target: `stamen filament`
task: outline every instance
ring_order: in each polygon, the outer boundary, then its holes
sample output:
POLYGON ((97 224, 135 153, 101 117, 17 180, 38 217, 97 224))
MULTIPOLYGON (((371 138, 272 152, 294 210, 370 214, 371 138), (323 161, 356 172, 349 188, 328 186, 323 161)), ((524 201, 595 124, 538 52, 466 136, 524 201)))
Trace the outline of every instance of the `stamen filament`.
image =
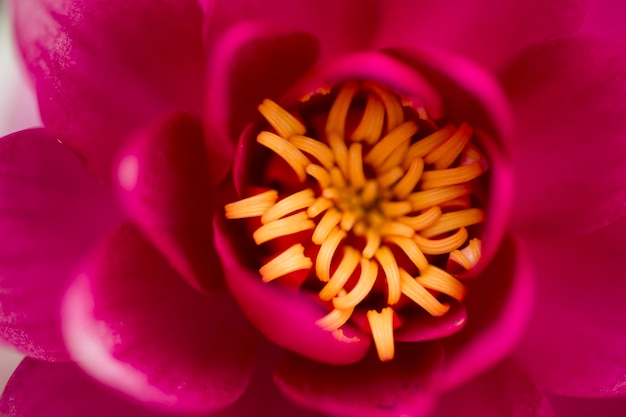
POLYGON ((334 158, 333 153, 327 145, 317 140, 305 136, 296 135, 289 137, 289 141, 300 150, 312 156, 316 159, 328 170, 334 166, 334 158))
POLYGON ((449 139, 429 153, 424 159, 427 164, 435 164, 434 167, 438 170, 448 168, 458 157, 468 143, 473 133, 473 129, 466 123, 463 123, 459 128, 449 139))
POLYGON ((287 139, 293 135, 304 135, 306 132, 306 127, 296 118, 290 113, 273 101, 269 99, 265 99, 257 108, 278 134, 282 138, 287 139))
POLYGON ((437 255, 449 253, 459 248, 464 244, 468 237, 468 233, 464 226, 452 235, 441 239, 428 239, 416 234, 413 239, 414 239, 417 245, 423 253, 430 255, 437 255))
POLYGON ((401 249, 419 270, 423 271, 427 269, 429 265, 428 261, 418 246, 415 241, 407 237, 392 236, 385 238, 385 242, 389 242, 394 244, 401 249))
POLYGON ((303 211, 290 216, 286 217, 261 226, 253 233, 253 238, 256 244, 259 245, 268 241, 276 238, 293 234, 315 228, 315 224, 303 211))
POLYGON ((385 109, 383 103, 375 96, 369 93, 364 113, 360 122, 356 129, 352 132, 351 139, 354 141, 360 141, 364 140, 369 144, 374 143, 381 135, 383 127, 385 115, 385 109))
POLYGON ((328 143, 332 151, 337 165, 345 177, 349 176, 348 175, 348 150, 345 142, 343 137, 334 132, 330 132, 328 136, 328 143))
POLYGON ((412 144, 407 151, 404 161, 403 169, 408 169, 414 158, 422 158, 453 135, 456 129, 453 125, 448 125, 431 134, 412 144))
POLYGON ((394 186, 393 191, 397 198, 401 200, 405 200, 414 190, 422 175, 424 168, 424 160, 420 158, 414 158, 404 177, 394 186))
MULTIPOLYGON (((363 87, 375 93, 383 102, 387 116, 387 131, 390 132, 404 122, 404 113, 400 102, 393 93, 383 86, 373 81, 367 81, 363 83, 363 87)), ((373 144, 373 142, 368 142, 369 144, 373 144)))
POLYGON ((464 183, 472 180, 480 176, 485 171, 479 162, 471 164, 447 169, 428 171, 424 172, 422 176, 422 189, 429 189, 464 183))
POLYGON ((353 313, 354 308, 342 309, 336 308, 325 316, 315 322, 319 327, 327 331, 333 331, 337 330, 347 322, 353 313))
POLYGON ((307 210, 307 216, 312 219, 316 217, 323 212, 328 209, 334 206, 334 202, 322 196, 320 196, 311 204, 307 210))
POLYGON ((405 156, 410 144, 410 139, 406 139, 406 140, 400 143, 392 152, 378 169, 378 172, 385 172, 395 167, 400 167, 401 163, 405 156))
POLYGON ((332 132, 342 139, 345 137, 345 123, 350 105, 359 88, 359 84, 357 82, 349 81, 342 86, 329 112, 325 130, 327 135, 330 136, 332 132))
POLYGON ((384 215, 390 218, 395 218, 409 213, 413 210, 410 201, 384 201, 379 204, 379 206, 384 215))
POLYGON ((341 221, 342 215, 337 209, 333 208, 325 213, 315 228, 314 232, 311 239, 314 244, 319 245, 332 233, 335 228, 341 221))
POLYGON ((321 166, 314 164, 309 164, 305 169, 306 173, 307 173, 316 179, 321 189, 324 189, 330 186, 331 182, 331 178, 328 170, 321 166))
POLYGON ((366 245, 362 251, 363 257, 366 259, 370 259, 373 257, 380 246, 381 242, 381 237, 380 233, 376 230, 372 228, 368 228, 365 233, 366 241, 366 245))
POLYGON ((372 332, 372 336, 376 347, 379 359, 384 362, 393 359, 394 355, 393 324, 393 311, 390 307, 386 307, 379 313, 375 310, 368 311, 367 316, 368 322, 372 332))
POLYGON ((225 215, 227 219, 237 219, 261 216, 270 208, 274 205, 278 197, 278 194, 276 190, 268 190, 268 191, 225 205, 225 215))
POLYGON ((420 232, 423 237, 430 238, 455 230, 462 227, 465 227, 483 222, 485 219, 485 214, 481 209, 475 208, 463 210, 443 214, 436 223, 428 228, 423 230, 420 232))
POLYGON ((342 297, 337 297, 333 299, 333 304, 336 309, 343 309, 354 308, 362 301, 363 301, 370 292, 375 284, 378 272, 378 265, 376 262, 361 258, 360 262, 361 272, 357 283, 349 293, 342 297))
POLYGON ((471 187, 467 184, 460 185, 456 185, 432 189, 430 190, 416 192, 409 195, 408 199, 412 204, 413 210, 417 211, 436 206, 461 196, 469 194, 471 191, 471 187))
POLYGON ((362 145, 358 143, 353 143, 350 147, 348 153, 348 177, 352 188, 356 190, 360 190, 365 184, 367 180, 365 176, 363 168, 362 151, 362 145))
POLYGON ((415 234, 412 228, 402 223, 395 221, 385 221, 379 228, 379 233, 383 236, 390 236, 411 237, 415 234))
POLYGON ((379 247, 374 256, 383 269, 386 278, 388 290, 388 297, 387 301, 388 305, 394 305, 399 301, 401 294, 399 272, 398 266, 395 258, 391 250, 386 246, 379 247))
POLYGON ((259 273, 261 274, 263 282, 269 282, 275 279, 296 271, 306 269, 312 268, 312 260, 304 255, 304 248, 302 244, 295 244, 268 262, 260 268, 259 273))
POLYGON ((416 123, 412 121, 409 121, 402 124, 390 132, 377 143, 368 153, 364 158, 364 161, 374 168, 377 169, 381 167, 386 159, 390 156, 394 149, 402 143, 408 140, 418 131, 418 127, 416 123))
POLYGON ((271 132, 263 131, 257 137, 257 142, 265 146, 273 151, 281 157, 296 173, 300 181, 303 182, 306 178, 306 174, 305 167, 311 163, 306 156, 294 145, 285 139, 271 132))
POLYGON ((308 207, 312 204, 315 199, 313 190, 309 189, 306 189, 284 198, 270 208, 262 215, 261 220, 262 224, 266 224, 285 216, 286 215, 308 207))
POLYGON ((344 249, 344 255, 333 275, 325 286, 319 293, 320 299, 327 301, 331 300, 341 291, 356 269, 360 261, 360 253, 355 249, 347 245, 344 249))
POLYGON ((404 174, 404 171, 399 167, 395 167, 390 170, 377 177, 378 183, 382 189, 387 189, 394 185, 404 174))
POLYGON ((443 270, 431 264, 426 271, 421 272, 421 275, 416 278, 416 281, 425 288, 443 293, 453 298, 458 301, 462 301, 466 294, 466 290, 462 283, 451 275, 443 270))
POLYGON ((336 227, 330 234, 327 239, 322 242, 316 260, 316 274, 319 280, 323 282, 328 282, 330 278, 330 267, 334 254, 342 240, 347 237, 347 233, 336 227))
POLYGON ((436 206, 430 208, 421 214, 416 216, 406 216, 400 217, 396 220, 409 226, 415 231, 419 231, 424 229, 434 224, 441 217, 442 213, 441 208, 436 206))
POLYGON ((379 185, 377 181, 373 180, 368 180, 365 184, 362 191, 360 196, 363 207, 368 207, 372 205, 378 196, 379 185))
POLYGON ((436 299, 428 290, 417 282, 409 273, 402 269, 400 269, 400 274, 402 293, 405 295, 433 316, 438 317, 446 313, 450 308, 449 304, 443 304, 436 299))

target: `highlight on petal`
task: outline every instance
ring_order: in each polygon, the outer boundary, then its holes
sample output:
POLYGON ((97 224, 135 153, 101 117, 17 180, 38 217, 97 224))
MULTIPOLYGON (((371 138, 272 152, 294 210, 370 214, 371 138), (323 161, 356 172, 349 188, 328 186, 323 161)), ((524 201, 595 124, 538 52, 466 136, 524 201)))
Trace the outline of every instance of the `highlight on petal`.
POLYGON ((200 113, 203 99, 205 62, 202 41, 202 9, 195 0, 144 0, 129 2, 122 0, 79 0, 70 2, 57 0, 21 0, 12 2, 17 38, 28 69, 34 79, 43 123, 51 132, 84 157, 93 173, 108 180, 111 173, 111 164, 119 147, 129 133, 146 121, 172 107, 181 107, 200 113))
POLYGON ((26 354, 45 360, 66 360, 68 356, 61 335, 61 328, 58 317, 59 300, 77 265, 99 238, 123 217, 110 192, 99 185, 89 176, 76 156, 43 129, 23 131, 0 139, 0 264, 0 336, 26 354))
POLYGON ((230 296, 226 293, 215 296, 203 295, 188 286, 133 224, 124 224, 106 239, 88 260, 83 270, 68 288, 63 301, 62 315, 64 336, 72 357, 81 367, 98 380, 155 408, 184 413, 204 413, 225 407, 236 400, 246 388, 250 375, 255 344, 254 333, 230 296))
POLYGON ((604 226, 626 213, 626 111, 626 49, 623 45, 588 39, 563 39, 542 44, 528 50, 507 68, 501 76, 502 82, 510 98, 518 124, 517 134, 510 148, 517 185, 512 218, 514 229, 525 235, 577 234, 604 226))

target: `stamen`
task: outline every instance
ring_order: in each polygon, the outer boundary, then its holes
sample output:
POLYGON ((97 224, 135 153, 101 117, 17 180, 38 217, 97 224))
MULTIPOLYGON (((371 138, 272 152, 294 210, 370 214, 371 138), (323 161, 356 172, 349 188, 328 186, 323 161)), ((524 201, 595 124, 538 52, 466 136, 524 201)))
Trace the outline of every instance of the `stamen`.
POLYGON ((428 171, 424 172, 422 176, 422 189, 429 189, 464 183, 472 180, 480 176, 485 171, 481 165, 482 164, 478 162, 467 165, 447 169, 428 171))
POLYGON ((393 311, 390 307, 386 307, 379 313, 375 310, 368 311, 367 316, 368 322, 372 332, 372 336, 376 347, 379 359, 384 362, 393 359, 394 355, 393 322, 393 311))
POLYGON ((428 228, 421 231, 421 235, 427 238, 431 238, 457 229, 463 227, 465 227, 483 222, 485 219, 485 214, 481 209, 475 208, 463 210, 443 214, 436 223, 428 228))
POLYGON ((259 245, 268 241, 276 238, 293 234, 303 231, 315 228, 315 223, 302 211, 291 216, 283 218, 261 226, 253 234, 253 238, 256 244, 259 245))
POLYGON ((379 206, 384 215, 390 218, 395 218, 409 213, 413 210, 410 201, 384 201, 379 204, 379 206))
POLYGON ((311 204, 307 210, 307 216, 312 219, 316 217, 323 212, 328 209, 334 206, 334 202, 322 196, 320 196, 311 204))
POLYGON ((443 293, 453 298, 458 301, 462 301, 466 294, 466 290, 462 283, 451 275, 443 270, 431 264, 426 271, 422 271, 420 276, 416 278, 416 281, 425 288, 443 293))
POLYGON ((434 240, 425 238, 419 235, 415 235, 414 239, 417 245, 423 253, 430 255, 436 255, 449 253, 459 248, 464 244, 468 237, 468 232, 463 226, 455 233, 448 237, 434 240))
MULTIPOLYGON (((325 316, 315 322, 316 325, 327 331, 336 331, 347 322, 353 313, 354 308, 343 309, 336 308, 325 316)), ((342 290, 338 298, 343 298, 345 295, 345 291, 342 290)))
POLYGON ((295 244, 262 266, 259 271, 262 277, 263 282, 269 282, 275 279, 296 271, 311 268, 313 264, 310 258, 304 255, 304 248, 302 244, 295 244))
POLYGON ((340 226, 342 230, 347 231, 351 230, 354 225, 362 216, 362 211, 358 210, 344 210, 341 221, 340 226))
POLYGON ((293 144, 300 150, 312 156, 316 159, 328 170, 334 166, 334 158, 333 153, 327 145, 317 140, 305 136, 295 135, 289 138, 289 142, 293 144))
POLYGON ((456 129, 453 125, 448 125, 414 143, 410 147, 406 154, 403 167, 407 170, 415 157, 422 158, 453 135, 456 129))
POLYGON ((400 144, 408 140, 418 131, 418 127, 416 123, 412 121, 409 121, 402 124, 390 132, 377 143, 364 158, 364 161, 376 169, 383 165, 383 163, 400 144))
POLYGON ((409 147, 410 143, 410 139, 407 139, 399 144, 392 152, 378 169, 378 172, 385 172, 395 167, 400 167, 403 160, 409 147))
POLYGON ((332 131, 328 136, 328 142, 330 147, 332 151, 337 165, 341 170, 341 171, 347 178, 348 174, 348 152, 346 144, 343 137, 332 131))
POLYGON ((334 167, 330 170, 331 182, 334 187, 341 189, 346 188, 347 184, 345 177, 341 170, 336 167, 334 167))
POLYGON ((305 169, 306 173, 307 173, 316 179, 321 189, 324 189, 329 187, 331 183, 331 178, 328 170, 321 166, 314 164, 309 164, 305 169))
POLYGON ((381 242, 381 236, 379 232, 372 228, 368 228, 365 233, 366 240, 366 244, 362 252, 363 257, 367 259, 371 259, 373 257, 380 246, 381 242))
POLYGON ((442 213, 441 208, 435 205, 421 214, 416 216, 406 216, 400 217, 396 220, 409 226, 415 231, 419 231, 424 229, 432 225, 441 217, 442 213))
POLYGON ((355 143, 350 146, 348 153, 348 177, 350 181, 351 186, 356 190, 360 190, 365 184, 367 180, 365 176, 363 168, 362 151, 362 144, 355 143))
POLYGON ((340 222, 343 215, 336 209, 332 208, 326 212, 315 228, 314 232, 311 238, 312 242, 319 246, 326 239, 340 222))
POLYGON ((412 228, 402 223, 394 221, 385 221, 379 228, 379 233, 383 236, 392 236, 411 237, 415 234, 412 228))
POLYGON ((333 132, 343 140, 345 136, 345 123, 350 105, 359 88, 359 86, 357 82, 348 81, 342 86, 330 110, 326 124, 326 132, 329 137, 333 132))
MULTIPOLYGON (((387 131, 390 132, 404 122, 404 113, 400 102, 392 92, 382 85, 372 81, 367 81, 363 83, 363 87, 375 93, 383 102, 387 116, 387 131)), ((373 143, 367 142, 373 145, 373 143)))
POLYGON ((342 297, 337 297, 333 299, 333 304, 336 309, 348 309, 356 307, 361 301, 363 301, 370 292, 375 284, 378 272, 378 265, 376 262, 365 259, 361 259, 360 262, 361 271, 359 279, 357 283, 351 291, 342 297))
POLYGON ((335 252, 341 241, 347 237, 346 233, 338 228, 335 228, 330 234, 327 239, 322 242, 316 260, 316 274, 319 280, 323 282, 328 282, 330 278, 330 266, 335 252))
POLYGON ((403 200, 407 198, 415 188, 421 177, 423 172, 424 166, 424 160, 420 158, 414 158, 404 177, 394 186, 393 191, 397 198, 403 200))
POLYGON ((319 298, 325 301, 330 300, 341 291, 356 269, 360 261, 360 253, 355 249, 347 245, 344 249, 344 255, 333 275, 325 286, 319 293, 319 298))
POLYGON ((306 189, 289 196, 281 200, 270 208, 262 215, 261 220, 262 224, 266 224, 278 219, 286 215, 308 207, 312 204, 315 199, 313 190, 309 189, 306 189))
POLYGON ((225 215, 227 219, 237 219, 261 216, 270 208, 274 205, 278 197, 278 194, 276 190, 268 190, 268 191, 225 205, 225 215))
POLYGON ((408 199, 412 204, 413 210, 417 211, 440 205, 445 202, 470 193, 471 191, 469 184, 463 184, 461 185, 456 185, 432 189, 430 190, 416 192, 409 195, 408 199))
POLYGON ((372 205, 378 196, 378 192, 379 186, 377 181, 373 180, 368 180, 365 184, 362 191, 360 196, 363 207, 368 207, 372 205))
POLYGON ((470 239, 469 245, 464 248, 460 250, 456 250, 450 253, 449 260, 455 262, 463 267, 464 269, 469 270, 473 268, 477 264, 481 257, 481 242, 478 238, 470 239))
POLYGON ((447 304, 442 304, 425 288, 416 281, 409 273, 402 269, 400 269, 400 274, 402 293, 424 309, 431 315, 436 317, 441 316, 447 312, 451 307, 447 304))
POLYGON ((387 281, 388 291, 388 296, 387 303, 391 305, 395 304, 399 301, 401 294, 399 272, 398 266, 395 258, 391 250, 385 246, 379 247, 374 256, 383 269, 387 281))
POLYGON ((448 168, 457 158, 461 153, 469 141, 473 133, 473 129, 466 123, 463 123, 459 128, 449 139, 429 153, 424 159, 427 164, 435 164, 434 167, 438 170, 448 168))
POLYGON ((296 118, 290 113, 273 101, 269 99, 265 99, 257 108, 278 134, 282 138, 287 139, 294 135, 304 135, 306 132, 306 127, 296 118))
POLYGON ((420 271, 423 271, 427 269, 429 265, 428 261, 418 246, 415 241, 407 237, 392 236, 385 238, 385 241, 392 243, 399 247, 407 256, 420 271))
POLYGON ((291 168, 295 171, 300 181, 303 182, 306 178, 306 174, 305 167, 311 163, 306 156, 294 145, 285 139, 273 133, 266 131, 262 131, 257 137, 257 142, 265 146, 273 151, 288 163, 291 168))
POLYGON ((365 111, 359 124, 350 137, 354 141, 360 141, 364 140, 370 145, 380 138, 382 132, 385 115, 385 109, 383 103, 375 96, 369 93, 367 100, 365 111))
POLYGON ((390 170, 377 177, 378 183, 382 189, 387 189, 394 185, 404 174, 404 171, 399 167, 395 167, 390 170))

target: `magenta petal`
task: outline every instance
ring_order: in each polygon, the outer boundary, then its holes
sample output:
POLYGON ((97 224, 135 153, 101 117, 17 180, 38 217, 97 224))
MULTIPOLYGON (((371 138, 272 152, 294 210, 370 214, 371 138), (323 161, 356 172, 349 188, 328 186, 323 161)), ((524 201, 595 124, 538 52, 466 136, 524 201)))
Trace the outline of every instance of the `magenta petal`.
POLYGON ((216 207, 222 208, 218 194, 211 185, 209 166, 214 162, 215 156, 206 152, 202 125, 193 117, 184 113, 174 113, 135 134, 119 159, 117 177, 122 199, 146 234, 183 277, 196 288, 205 291, 223 288, 223 277, 213 245, 212 214, 216 207))
POLYGON ((26 358, 19 366, 11 378, 0 401, 0 412, 7 417, 103 417, 122 416, 145 417, 165 417, 171 414, 159 413, 146 408, 130 399, 121 396, 90 378, 75 363, 49 363, 26 358))
POLYGON ((242 393, 248 384, 255 345, 252 331, 230 296, 206 296, 189 287, 132 224, 125 224, 109 237, 90 259, 83 273, 79 275, 69 288, 64 299, 63 312, 64 333, 71 356, 90 374, 101 381, 150 405, 172 411, 202 413, 221 408, 235 401, 242 393))
POLYGON ((594 399, 565 397, 561 396, 551 396, 550 401, 557 416, 576 417, 603 416, 601 417, 623 417, 626 413, 626 397, 594 399))
POLYGON ((184 107, 200 112, 204 91, 204 54, 202 44, 202 10, 195 0, 144 0, 129 2, 125 0, 79 0, 70 2, 62 0, 14 0, 17 37, 29 70, 34 77, 43 123, 57 136, 87 159, 91 169, 99 175, 109 178, 111 160, 127 133, 155 115, 171 107, 184 107))
POLYGON ((620 0, 594 0, 591 1, 581 28, 581 33, 621 40, 626 40, 626 27, 623 23, 623 18, 626 14, 626 3, 620 0))
POLYGON ((510 66, 501 78, 512 102, 518 123, 517 135, 512 146, 513 165, 517 186, 513 215, 514 227, 524 234, 552 235, 556 233, 577 233, 606 225, 626 212, 626 117, 626 49, 622 46, 584 39, 570 39, 550 42, 529 50, 510 66))
POLYGON ((555 0, 500 1, 496 0, 446 0, 434 2, 394 0, 385 2, 383 22, 377 46, 396 46, 421 47, 428 45, 441 48, 469 58, 481 66, 492 69, 499 68, 526 46, 544 40, 575 33, 585 16, 587 1, 555 0))
POLYGON ((368 352, 370 345, 370 336, 363 334, 353 326, 344 325, 343 329, 348 338, 355 337, 356 341, 340 341, 314 323, 329 312, 305 294, 293 291, 276 283, 263 283, 257 270, 259 266, 251 266, 254 256, 243 256, 243 254, 253 254, 254 248, 245 246, 245 239, 240 238, 242 232, 233 227, 227 227, 219 218, 216 222, 216 247, 221 257, 226 275, 227 282, 232 293, 249 319, 265 336, 278 345, 320 362, 337 365, 353 363, 363 358, 368 352))
POLYGON ((67 360, 67 355, 61 335, 58 313, 60 298, 78 263, 100 236, 116 224, 121 215, 111 195, 91 179, 78 159, 71 152, 43 130, 27 130, 0 139, 0 234, 2 242, 0 249, 0 336, 27 354, 46 360, 67 360))
MULTIPOLYGON (((434 414, 438 417, 549 417, 554 415, 549 402, 532 380, 513 362, 507 361, 464 385, 441 396, 434 414)), ((568 413, 567 417, 571 417, 568 413)))
POLYGON ((396 355, 392 361, 384 363, 373 353, 360 362, 349 366, 337 367, 317 363, 289 353, 278 365, 275 375, 276 384, 290 399, 303 406, 336 416, 349 417, 386 417, 409 416, 415 417, 428 415, 434 401, 432 386, 443 363, 443 352, 438 344, 424 343, 420 344, 399 344, 396 348, 396 355))
POLYGON ((626 333, 623 328, 626 318, 624 267, 624 249, 626 245, 626 217, 589 235, 566 238, 560 237, 529 240, 529 246, 537 273, 537 300, 529 328, 518 351, 518 355, 531 373, 545 390, 558 394, 586 397, 604 397, 626 395, 626 333))

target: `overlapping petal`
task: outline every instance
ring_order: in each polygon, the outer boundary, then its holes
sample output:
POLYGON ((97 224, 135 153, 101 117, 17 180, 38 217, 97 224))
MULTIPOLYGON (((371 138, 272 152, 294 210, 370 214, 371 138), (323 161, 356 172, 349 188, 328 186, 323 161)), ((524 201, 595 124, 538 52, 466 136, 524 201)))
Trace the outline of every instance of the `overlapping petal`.
POLYGON ((0 234, 2 241, 0 248, 0 335, 26 353, 35 357, 48 360, 63 360, 68 358, 61 336, 58 309, 62 292, 75 271, 77 260, 84 256, 97 239, 121 218, 121 214, 111 194, 93 181, 88 175, 78 158, 44 130, 38 129, 20 132, 0 139, 0 234))
POLYGON ((255 345, 254 334, 229 295, 210 296, 199 293, 187 285, 133 224, 125 224, 115 231, 90 258, 83 271, 70 286, 63 301, 63 331, 71 355, 88 373, 110 386, 153 406, 183 413, 204 413, 221 408, 235 401, 248 385, 255 345))

